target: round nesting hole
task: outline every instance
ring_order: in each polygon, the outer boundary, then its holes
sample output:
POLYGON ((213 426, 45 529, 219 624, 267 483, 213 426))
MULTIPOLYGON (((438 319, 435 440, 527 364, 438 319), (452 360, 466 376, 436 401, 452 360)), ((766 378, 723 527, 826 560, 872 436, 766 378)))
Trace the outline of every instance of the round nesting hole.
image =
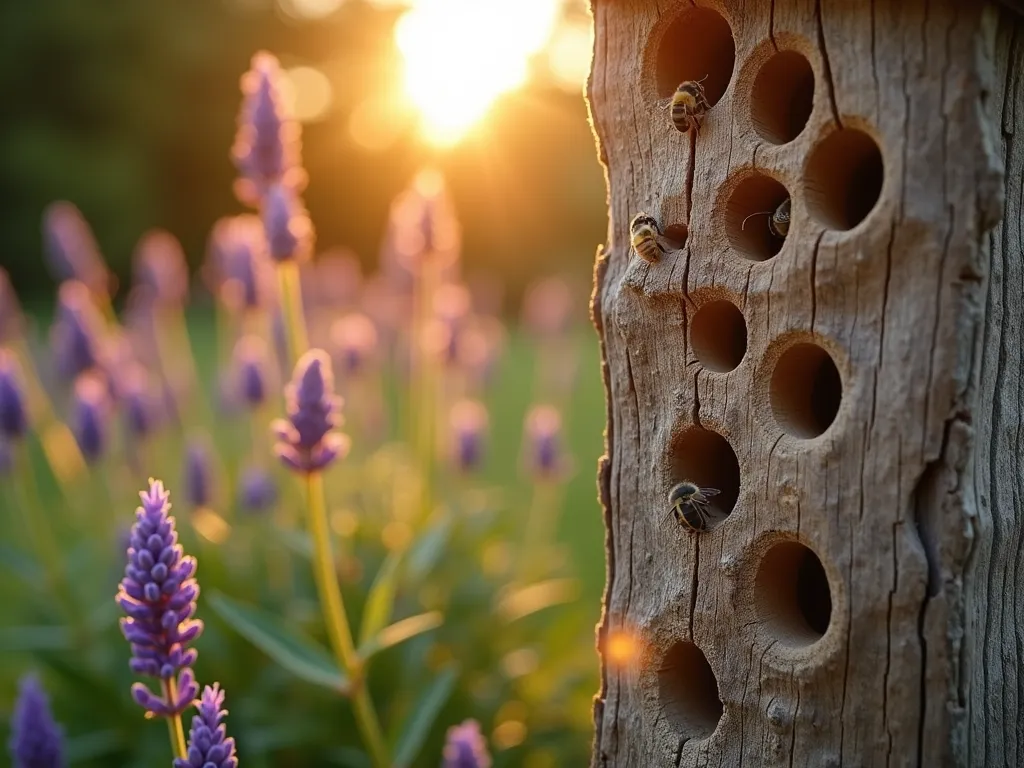
POLYGON ((739 496, 740 474, 738 461, 735 453, 727 440, 716 432, 698 427, 691 427, 682 433, 672 445, 672 469, 673 483, 690 481, 701 487, 719 490, 718 494, 709 498, 709 511, 708 530, 723 522, 732 511, 739 496))
POLYGON ((764 174, 754 173, 745 177, 735 186, 725 206, 726 232, 732 246, 741 256, 754 261, 764 261, 773 257, 780 251, 784 243, 784 238, 773 232, 772 217, 780 206, 790 197, 786 188, 778 181, 764 174))
POLYGON ((759 134, 768 141, 777 144, 786 143, 796 138, 804 128, 812 112, 815 82, 813 70, 808 60, 800 53, 789 50, 776 53, 761 68, 754 81, 751 99, 751 109, 753 125, 759 134))
POLYGON ((735 43, 728 22, 716 11, 702 7, 691 7, 681 12, 666 30, 660 42, 656 62, 656 84, 658 97, 671 97, 681 83, 688 80, 702 81, 708 103, 712 107, 721 99, 731 79, 735 62, 735 43))
POLYGON ((746 353, 747 343, 747 330, 743 314, 734 304, 726 300, 715 300, 701 306, 693 317, 690 327, 690 342, 697 357, 703 366, 709 370, 722 373, 734 370, 740 363, 746 353))
POLYGON ((790 647, 804 647, 814 643, 824 636, 830 624, 832 609, 830 586, 820 559, 811 549, 796 541, 784 541, 772 547, 761 561, 755 577, 754 590, 755 607, 759 620, 769 627, 780 644, 790 647))
POLYGON ((786 350, 779 359, 771 378, 769 390, 771 405, 775 417, 786 432, 800 438, 814 438, 825 432, 835 419, 842 400, 842 381, 838 370, 830 355, 823 348, 812 343, 799 343, 786 350))
POLYGON ((881 150, 873 138, 863 131, 852 129, 842 129, 832 133, 815 147, 807 163, 805 177, 809 212, 828 227, 837 230, 849 230, 861 222, 872 210, 880 197, 884 176, 884 166, 881 150))
POLYGON ((684 248, 688 237, 688 228, 686 224, 675 224, 667 227, 664 232, 663 236, 669 246, 676 250, 684 248))
POLYGON ((659 702, 667 722, 685 739, 704 739, 713 734, 723 714, 723 704, 720 697, 716 677, 704 653, 694 643, 679 641, 670 647, 663 659, 658 671, 659 702))

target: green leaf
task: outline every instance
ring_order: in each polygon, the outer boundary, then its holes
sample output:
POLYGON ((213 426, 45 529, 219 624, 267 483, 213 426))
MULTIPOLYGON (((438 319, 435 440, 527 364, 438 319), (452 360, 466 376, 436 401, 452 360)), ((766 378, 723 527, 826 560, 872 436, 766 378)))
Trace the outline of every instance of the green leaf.
POLYGON ((283 667, 308 682, 337 691, 345 691, 348 687, 348 680, 340 671, 326 650, 304 634, 284 628, 284 620, 255 607, 237 602, 217 591, 209 599, 209 603, 224 620, 243 636, 283 667))
POLYGON ((450 537, 452 527, 451 518, 444 517, 427 530, 411 548, 408 564, 408 575, 415 584, 421 582, 435 566, 443 553, 450 537))
POLYGON ((443 669, 440 673, 424 691, 415 705, 402 727, 394 752, 394 764, 400 768, 411 765, 422 747, 441 710, 450 698, 458 678, 459 670, 457 665, 452 664, 443 669))
POLYGON ((365 661, 382 651, 440 626, 443 621, 443 615, 437 611, 432 611, 404 619, 389 626, 380 631, 376 636, 361 644, 358 652, 360 657, 365 661))
POLYGON ((360 628, 359 645, 364 645, 371 638, 378 634, 391 618, 393 609, 403 555, 402 551, 398 550, 391 553, 385 560, 379 570, 368 595, 360 628))
POLYGON ((304 531, 291 529, 278 529, 273 532, 286 546, 296 554, 308 560, 313 560, 313 542, 309 535, 304 531))

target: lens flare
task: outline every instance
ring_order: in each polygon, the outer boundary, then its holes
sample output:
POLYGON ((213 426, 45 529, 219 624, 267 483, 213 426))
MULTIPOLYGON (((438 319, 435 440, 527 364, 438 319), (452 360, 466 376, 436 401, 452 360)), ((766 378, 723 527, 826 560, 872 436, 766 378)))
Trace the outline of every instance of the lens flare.
POLYGON ((481 120, 500 97, 522 85, 527 78, 532 57, 541 51, 550 38, 560 7, 557 0, 420 0, 398 20, 395 31, 396 44, 403 57, 405 94, 420 115, 424 137, 437 146, 451 146, 458 142, 481 120))

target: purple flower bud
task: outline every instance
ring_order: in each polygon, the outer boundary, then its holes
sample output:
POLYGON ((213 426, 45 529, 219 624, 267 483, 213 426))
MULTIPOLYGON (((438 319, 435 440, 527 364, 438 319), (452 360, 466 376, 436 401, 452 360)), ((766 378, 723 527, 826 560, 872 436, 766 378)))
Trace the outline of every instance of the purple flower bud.
POLYGON ((451 460, 456 469, 463 472, 472 472, 479 468, 483 457, 485 436, 488 425, 488 414, 484 405, 476 400, 462 400, 453 406, 450 417, 451 431, 451 460))
POLYGON ((246 202, 253 202, 261 198, 270 185, 284 181, 297 185, 304 179, 300 166, 300 126, 287 112, 282 94, 282 74, 277 59, 268 52, 259 52, 253 57, 251 69, 243 76, 241 83, 243 100, 238 122, 238 130, 232 152, 233 159, 240 174, 239 196, 246 202))
POLYGON ((90 291, 97 295, 109 295, 110 276, 100 254, 96 241, 88 224, 78 208, 69 202, 60 201, 50 204, 45 210, 43 216, 43 231, 44 249, 52 272, 58 280, 76 280, 87 286, 90 291))
POLYGON ((7 272, 0 266, 0 344, 21 335, 22 328, 22 315, 20 306, 7 272))
POLYGON ((0 435, 10 440, 20 439, 27 432, 28 420, 20 371, 16 360, 12 354, 0 349, 0 435))
POLYGON ((136 282, 151 289, 153 297, 161 305, 180 306, 187 301, 189 289, 189 274, 185 256, 180 243, 171 233, 161 229, 154 229, 143 235, 136 248, 134 256, 134 270, 136 282))
POLYGON ((458 261, 461 244, 461 230, 445 186, 444 178, 436 171, 427 169, 419 172, 408 189, 399 195, 392 205, 382 261, 397 262, 408 271, 417 272, 425 259, 430 259, 439 267, 449 267, 458 261))
POLYGON ((340 414, 341 400, 333 394, 334 382, 330 359, 322 350, 314 349, 304 354, 297 363, 292 381, 285 389, 287 420, 278 420, 272 425, 278 440, 275 451, 284 464, 294 471, 307 474, 322 470, 337 458, 347 453, 349 442, 348 437, 332 430, 343 422, 340 414))
POLYGON ((262 223, 256 215, 243 215, 219 220, 214 227, 210 241, 210 251, 216 292, 228 307, 234 311, 255 309, 267 306, 273 294, 273 275, 266 249, 266 243, 262 223))
POLYGON ((184 474, 185 494, 189 505, 194 508, 208 507, 212 504, 213 494, 213 473, 211 452, 206 441, 194 440, 189 443, 186 452, 184 474))
POLYGON ((461 724, 448 729, 444 753, 444 763, 443 768, 490 768, 492 763, 486 747, 486 742, 481 732, 479 724, 474 720, 466 720, 461 724))
POLYGON ((264 198, 262 208, 262 219, 270 255, 276 261, 303 260, 308 257, 312 247, 312 224, 301 200, 295 190, 283 184, 275 184, 268 189, 264 198))
POLYGON ((229 713, 223 708, 225 695, 216 682, 212 687, 206 686, 197 705, 198 713, 193 717, 188 742, 187 759, 177 758, 173 762, 174 768, 236 768, 238 762, 235 752, 235 740, 226 736, 226 728, 220 721, 229 713))
POLYGON ((265 470, 259 467, 249 467, 243 472, 240 483, 240 499, 242 508, 249 512, 257 513, 266 511, 276 504, 278 497, 278 488, 273 476, 265 470))
POLYGON ((124 578, 120 584, 116 600, 128 617, 120 619, 122 632, 131 645, 132 656, 130 667, 137 674, 158 678, 165 682, 176 678, 178 696, 172 701, 152 693, 145 685, 137 684, 132 689, 133 699, 156 716, 169 716, 184 712, 199 693, 191 668, 198 653, 188 645, 202 632, 203 623, 193 618, 200 588, 194 577, 197 565, 194 558, 186 556, 178 543, 174 517, 169 515, 169 495, 161 482, 150 480, 149 490, 139 493, 143 503, 136 511, 136 521, 131 530, 124 578))
POLYGON ((93 301, 92 296, 85 284, 75 281, 67 281, 60 286, 55 322, 52 331, 52 344, 59 372, 69 380, 98 365, 104 325, 103 319, 93 301))
POLYGON ((537 479, 550 480, 564 472, 566 462, 562 448, 562 419, 558 410, 549 405, 539 405, 532 407, 527 416, 526 425, 526 432, 528 447, 528 463, 530 470, 537 479))
POLYGON ((122 405, 128 430, 134 438, 143 439, 153 431, 158 421, 159 406, 156 386, 146 368, 137 362, 130 362, 125 364, 117 378, 117 395, 122 405))
POLYGON ((265 402, 267 397, 267 380, 268 356, 266 343, 260 338, 252 335, 242 337, 236 345, 233 353, 237 396, 250 407, 257 408, 265 402))
POLYGON ((330 336, 334 358, 338 363, 344 377, 352 377, 362 372, 377 349, 378 337, 375 325, 367 316, 360 313, 351 313, 336 320, 331 327, 330 336))
POLYGON ((75 382, 72 421, 73 431, 83 456, 89 464, 94 463, 104 454, 108 443, 110 412, 109 390, 106 381, 99 375, 87 372, 78 377, 75 382))
POLYGON ((14 768, 62 768, 66 765, 62 730, 53 719, 47 695, 35 675, 27 675, 20 681, 19 692, 12 717, 9 747, 14 768))

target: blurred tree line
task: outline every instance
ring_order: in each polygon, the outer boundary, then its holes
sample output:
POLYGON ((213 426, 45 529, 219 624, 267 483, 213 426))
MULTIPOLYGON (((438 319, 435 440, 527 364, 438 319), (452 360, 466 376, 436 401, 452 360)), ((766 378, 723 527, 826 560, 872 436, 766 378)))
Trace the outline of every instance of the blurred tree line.
POLYGON ((396 90, 400 64, 390 36, 397 13, 352 0, 326 19, 306 23, 289 18, 268 0, 41 0, 0 0, 0 229, 0 261, 23 296, 50 293, 50 277, 41 264, 40 216, 52 199, 73 200, 90 220, 109 264, 125 280, 136 239, 150 226, 165 226, 181 239, 194 267, 202 258, 209 229, 217 217, 241 210, 230 188, 235 174, 229 158, 239 100, 238 82, 253 52, 263 47, 277 53, 285 66, 308 65, 324 71, 333 86, 333 104, 324 119, 304 126, 304 160, 312 178, 305 196, 318 232, 318 247, 351 246, 368 265, 375 260, 389 201, 422 163, 433 162, 447 174, 463 223, 467 266, 497 272, 513 296, 532 275, 569 270, 588 280, 595 248, 605 235, 604 182, 596 160, 582 96, 539 83, 502 100, 476 137, 452 151, 434 157, 417 141, 413 123, 397 125, 393 144, 372 151, 356 144, 347 128, 350 114, 362 101, 383 89, 396 90))

